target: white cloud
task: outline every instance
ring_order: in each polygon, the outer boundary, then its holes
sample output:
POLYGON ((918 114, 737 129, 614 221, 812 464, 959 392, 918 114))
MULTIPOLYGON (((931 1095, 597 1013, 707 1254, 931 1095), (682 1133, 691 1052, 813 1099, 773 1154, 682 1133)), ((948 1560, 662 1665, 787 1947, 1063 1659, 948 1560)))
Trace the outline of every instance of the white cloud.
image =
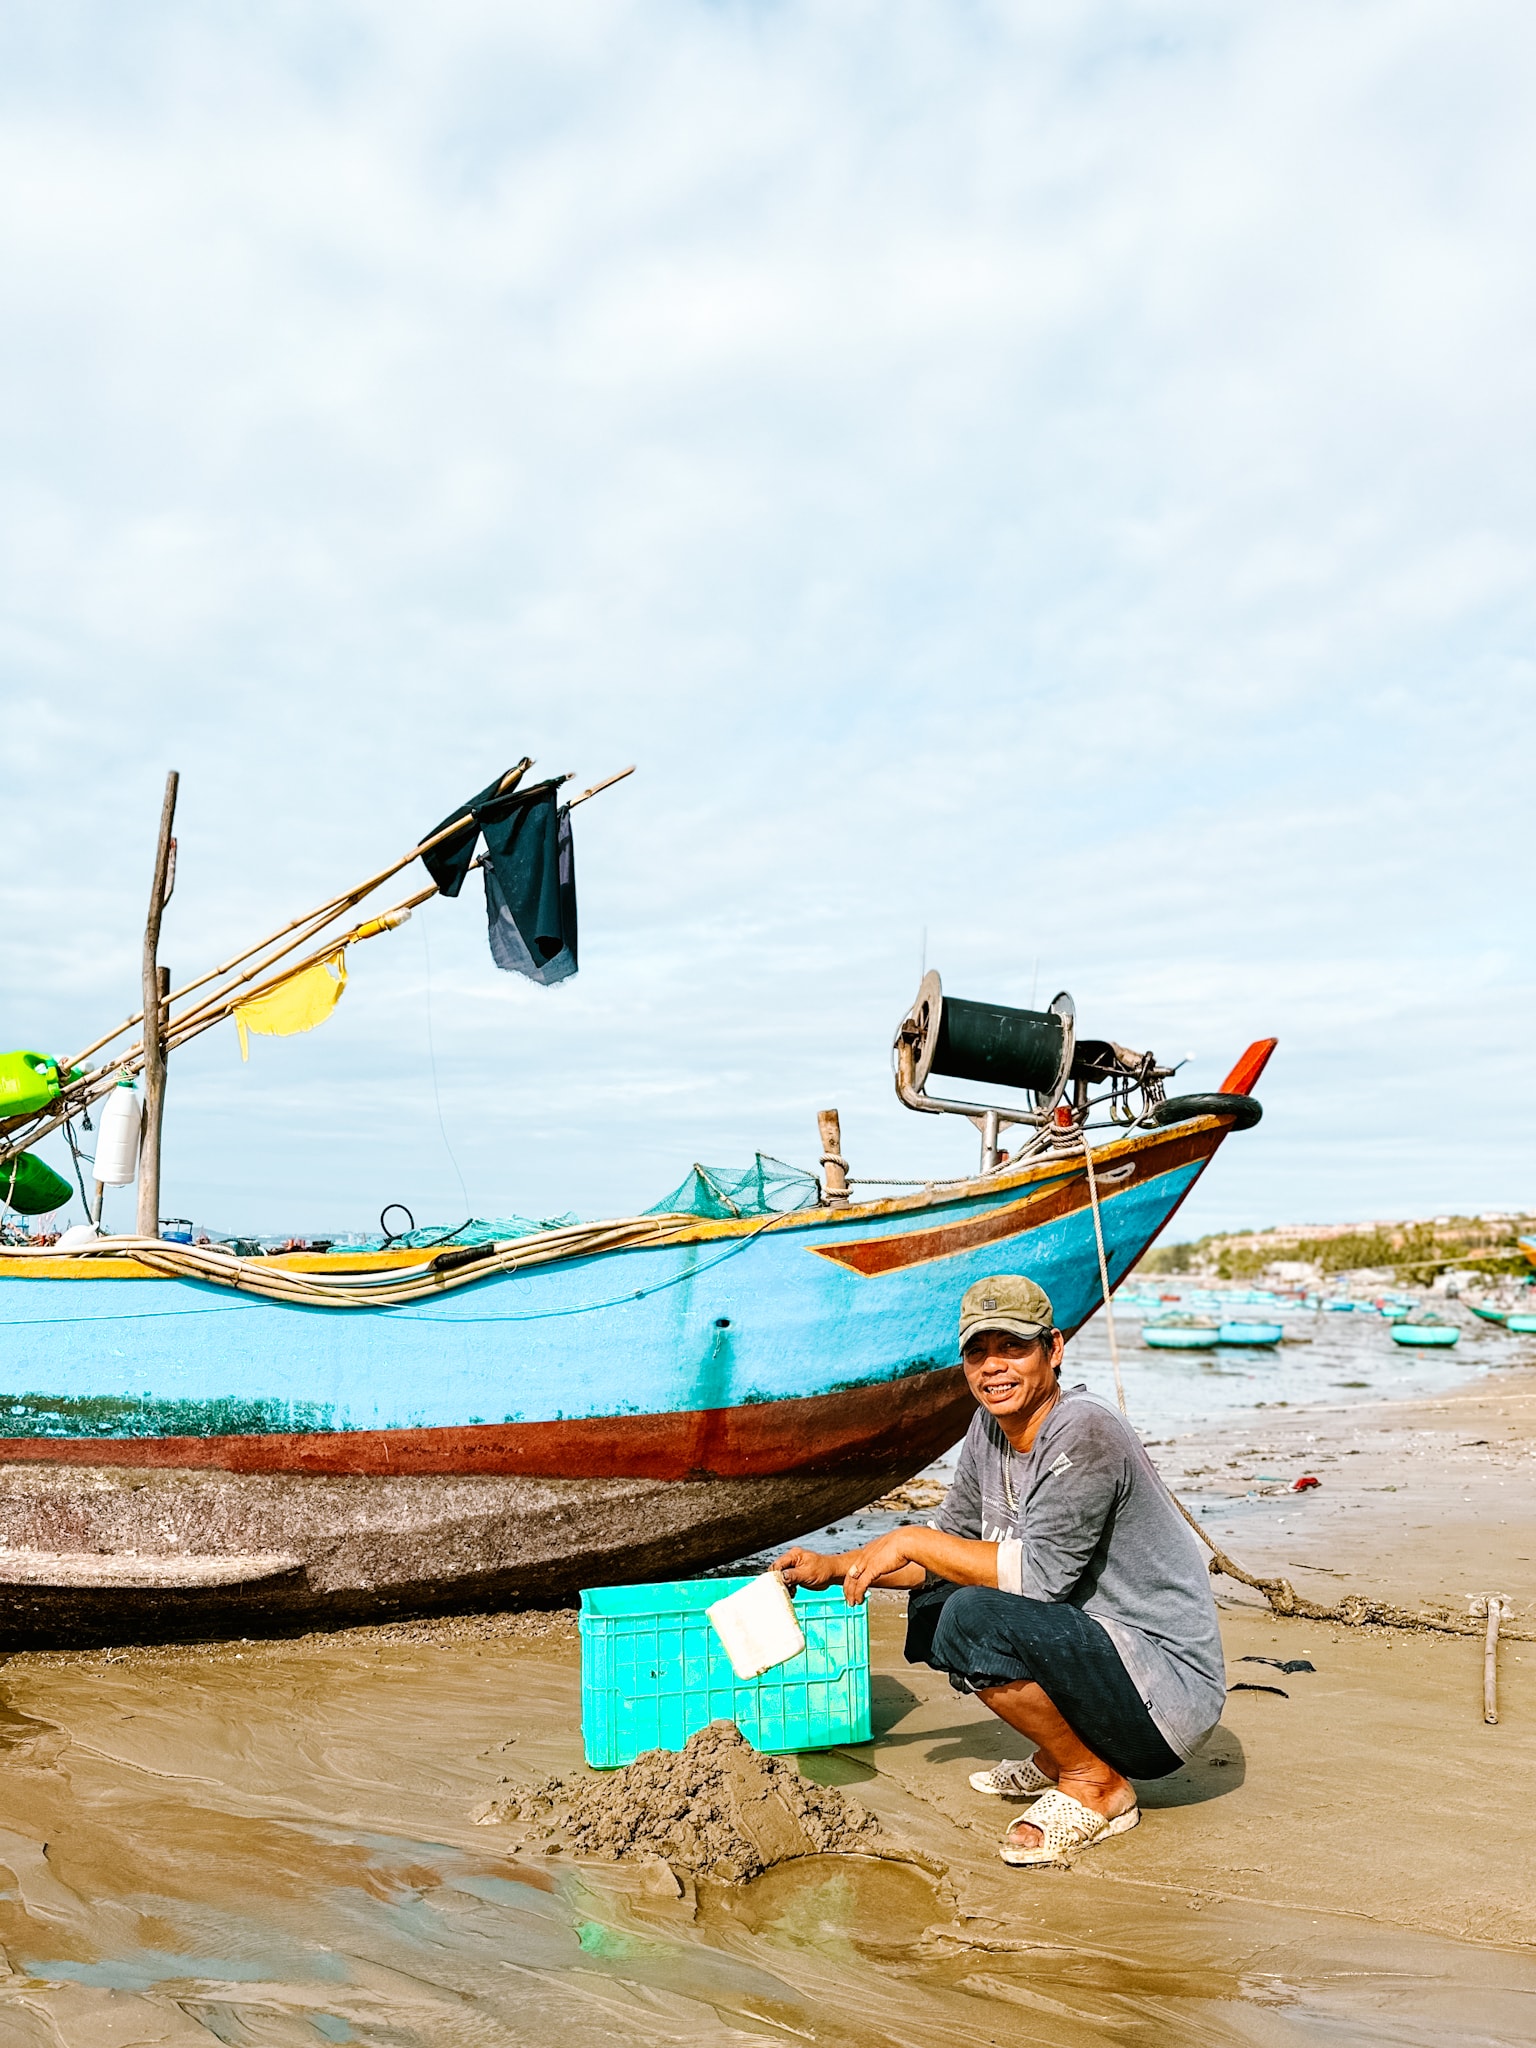
MULTIPOLYGON (((1513 1065, 1530 1016, 1522 908, 1531 709, 1532 158, 1524 128, 1536 29, 1514 5, 1297 5, 1276 16, 1211 6, 644 6, 13 10, 1 30, 0 667, 7 730, 4 1034, 65 1049, 135 1005, 137 929, 164 766, 182 768, 182 869, 165 945, 178 970, 204 962, 380 862, 523 750, 586 778, 638 758, 642 775, 579 815, 585 968, 550 995, 493 976, 472 901, 430 908, 439 1084, 453 1147, 482 1209, 625 1208, 665 1189, 690 1157, 812 1156, 815 1107, 835 1098, 867 1171, 933 1170, 967 1142, 896 1108, 884 1062, 922 946, 956 989, 1022 1001, 1066 982, 1094 1027, 1197 1055, 1209 1085, 1250 1035, 1281 1033, 1265 1127, 1228 1153, 1189 1212, 1195 1222, 1521 1201, 1531 1134, 1513 1065)), ((353 988, 325 1032, 235 1060, 228 1033, 188 1053, 175 1077, 167 1202, 232 1226, 360 1222, 396 1194, 447 1220, 460 1200, 431 1102, 419 927, 360 953, 353 988)))

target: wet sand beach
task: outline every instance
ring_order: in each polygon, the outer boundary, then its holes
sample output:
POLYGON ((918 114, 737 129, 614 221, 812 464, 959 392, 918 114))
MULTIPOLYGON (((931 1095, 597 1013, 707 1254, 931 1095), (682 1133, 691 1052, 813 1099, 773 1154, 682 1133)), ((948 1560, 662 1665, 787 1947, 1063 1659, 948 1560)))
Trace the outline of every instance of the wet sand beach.
MULTIPOLYGON (((1536 1764, 1536 1642, 1509 1641, 1500 1655, 1501 1725, 1482 1724, 1480 1638, 1274 1619, 1245 1590, 1221 1587, 1230 1678, 1275 1691, 1239 1691, 1197 1762, 1145 1793, 1143 1825, 1062 1872, 1008 1871, 994 1853, 1010 1808, 971 1791, 967 1773, 1004 1753, 999 1724, 936 1675, 901 1660, 902 1601, 882 1594, 871 1604, 877 1741, 802 1761, 806 1775, 845 1787, 934 1868, 832 1857, 782 1865, 745 1887, 676 1880, 666 1865, 593 1866, 520 1853, 516 1831, 471 1817, 513 1786, 580 1767, 578 1641, 570 1614, 467 1618, 279 1642, 10 1657, 0 1675, 0 2043, 38 2043, 613 2043, 1363 2042, 1527 2041, 1536 2009, 1536 1823, 1523 1796, 1536 1764), (1316 1670, 1284 1674, 1247 1658, 1308 1659, 1316 1670)), ((1424 1399, 1246 1410, 1212 1426, 1168 1429, 1154 1453, 1224 1546, 1257 1570, 1283 1570, 1315 1597, 1351 1590, 1456 1608, 1489 1589, 1510 1595, 1522 1622, 1536 1610, 1536 1372, 1515 1368, 1424 1399), (1323 1482, 1301 1496, 1281 1489, 1304 1470, 1323 1482)))

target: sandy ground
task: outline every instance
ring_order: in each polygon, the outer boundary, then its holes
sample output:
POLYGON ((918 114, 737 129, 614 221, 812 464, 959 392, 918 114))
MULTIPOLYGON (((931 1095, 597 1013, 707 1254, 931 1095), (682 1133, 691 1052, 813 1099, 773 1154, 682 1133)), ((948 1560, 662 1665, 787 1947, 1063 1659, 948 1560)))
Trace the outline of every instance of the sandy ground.
POLYGON ((1452 1393, 1417 1402, 1383 1401, 1345 1408, 1271 1409, 1150 1445, 1165 1477, 1224 1547, 1255 1573, 1283 1573, 1314 1600, 1335 1599, 1348 1592, 1379 1594, 1408 1605, 1444 1605, 1460 1613, 1492 1591, 1514 1602, 1519 1617, 1536 1615, 1536 1370, 1497 1372, 1452 1393), (1311 1472, 1322 1484, 1300 1495, 1290 1492, 1295 1479, 1311 1472))
MULTIPOLYGON (((877 1741, 802 1761, 808 1775, 841 1784, 946 1873, 830 1858, 783 1866, 747 1888, 677 1886, 664 1870, 610 1871, 519 1861, 515 1840, 470 1815, 511 1783, 579 1767, 579 1649, 569 1615, 393 1626, 289 1643, 11 1658, 0 1685, 0 2042, 122 2048, 141 2042, 471 2044, 596 2042, 1059 2043, 1527 2042, 1536 2032, 1536 1821, 1526 1796, 1536 1765, 1536 1641, 1503 1648, 1500 1725, 1482 1724, 1480 1639, 1283 1620, 1222 1594, 1231 1679, 1284 1692, 1234 1692, 1224 1722, 1194 1765, 1145 1792, 1143 1825, 1062 1872, 1011 1872, 994 1855, 1009 1809, 970 1791, 967 1773, 1004 1753, 999 1724, 935 1675, 901 1660, 902 1603, 879 1595, 872 1607, 877 1741), (1283 1675, 1246 1657, 1309 1658, 1316 1671, 1283 1675)), ((1430 1402, 1263 1413, 1156 1445, 1170 1478, 1236 1557, 1293 1576, 1316 1597, 1351 1590, 1459 1610, 1490 1589, 1511 1596, 1523 1622, 1536 1606, 1536 1373, 1506 1373, 1430 1402), (1324 1483, 1301 1497, 1282 1489, 1304 1470, 1324 1483)))

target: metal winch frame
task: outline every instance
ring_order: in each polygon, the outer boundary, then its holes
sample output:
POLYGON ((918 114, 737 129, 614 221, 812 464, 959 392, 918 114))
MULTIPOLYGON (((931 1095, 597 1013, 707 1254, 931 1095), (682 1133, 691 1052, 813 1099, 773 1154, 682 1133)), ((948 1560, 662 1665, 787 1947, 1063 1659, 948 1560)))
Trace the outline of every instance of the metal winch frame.
POLYGON ((1062 990, 1042 1013, 948 999, 948 1016, 939 973, 928 971, 892 1042, 895 1089, 904 1106, 921 1113, 963 1116, 981 1132, 981 1175, 999 1170, 999 1135, 1009 1127, 1030 1127, 1035 1134, 1024 1151, 1045 1149, 1071 1135, 1074 1144, 1093 1110, 1107 1107, 1109 1122, 1126 1126, 1149 1120, 1165 1098, 1164 1083, 1175 1070, 1115 1042, 1078 1038, 1074 999, 1062 990), (1024 1091, 1032 1106, 951 1099, 927 1092, 931 1076, 949 1074, 1024 1091))

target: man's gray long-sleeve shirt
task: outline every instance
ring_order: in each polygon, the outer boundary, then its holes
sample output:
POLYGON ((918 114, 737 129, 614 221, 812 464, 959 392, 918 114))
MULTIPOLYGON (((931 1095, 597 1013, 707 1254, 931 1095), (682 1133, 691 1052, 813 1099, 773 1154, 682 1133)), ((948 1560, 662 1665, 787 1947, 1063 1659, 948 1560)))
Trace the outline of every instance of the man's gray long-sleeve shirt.
POLYGON ((948 1533, 998 1544, 998 1585, 1003 1591, 1078 1606, 1104 1626, 1165 1741, 1186 1759, 1220 1718, 1226 1695, 1224 1658, 1210 1579, 1197 1543, 1128 1422, 1079 1386, 1064 1391, 1026 1455, 1015 1454, 995 1419, 978 1409, 963 1445, 954 1480, 933 1524, 948 1533))

